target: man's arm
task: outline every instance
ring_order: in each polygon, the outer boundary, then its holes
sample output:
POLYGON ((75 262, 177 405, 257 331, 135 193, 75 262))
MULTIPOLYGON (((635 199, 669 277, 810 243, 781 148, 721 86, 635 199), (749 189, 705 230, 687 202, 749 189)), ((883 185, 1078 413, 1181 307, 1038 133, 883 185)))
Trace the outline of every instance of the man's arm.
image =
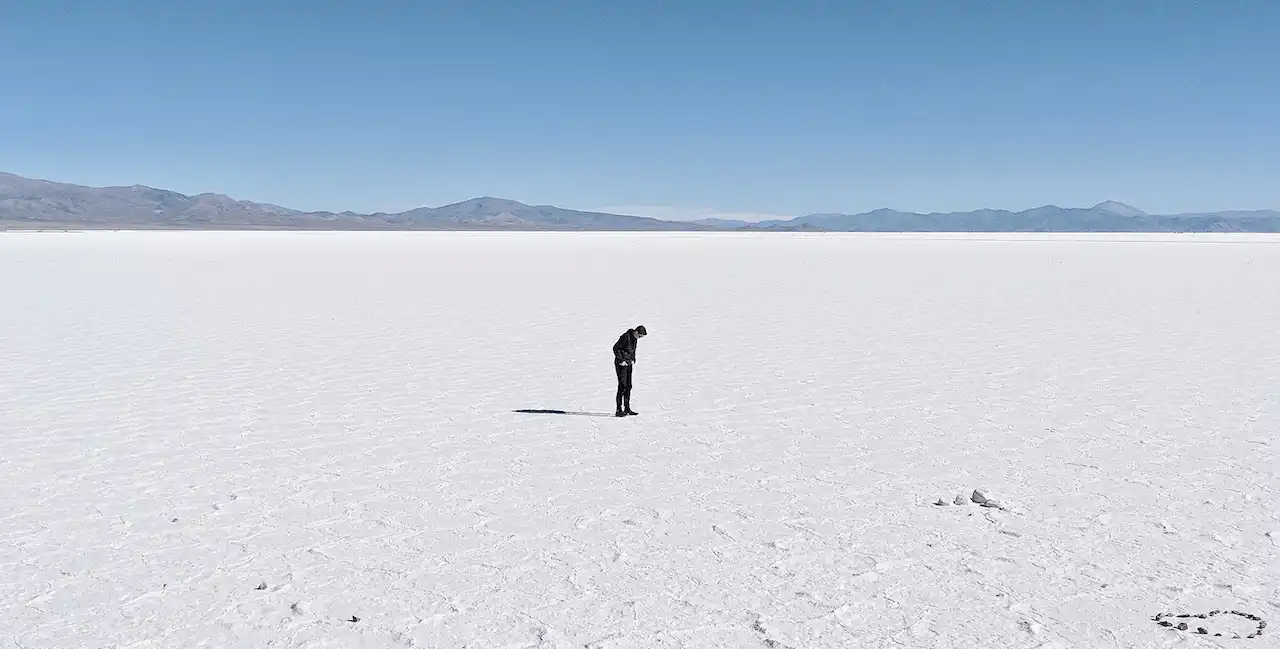
POLYGON ((619 364, 623 364, 628 361, 626 351, 626 335, 624 334, 615 343, 612 349, 615 357, 615 363, 619 364))

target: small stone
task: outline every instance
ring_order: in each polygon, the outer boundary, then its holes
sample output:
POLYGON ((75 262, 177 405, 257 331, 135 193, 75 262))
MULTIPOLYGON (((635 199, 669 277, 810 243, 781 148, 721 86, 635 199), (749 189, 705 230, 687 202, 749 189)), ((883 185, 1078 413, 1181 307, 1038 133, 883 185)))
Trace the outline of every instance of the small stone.
POLYGON ((354 615, 350 618, 349 622, 356 623, 360 621, 360 620, 361 619, 354 615))
POLYGON ((1179 614, 1175 617, 1186 619, 1184 618, 1189 618, 1192 616, 1189 614, 1179 614))
POLYGON ((1198 619, 1207 619, 1208 616, 1205 614, 1197 614, 1192 617, 1194 617, 1198 619))
POLYGON ((1172 623, 1168 621, 1163 620, 1159 622, 1158 621, 1159 626, 1166 627, 1173 627, 1172 623))
POLYGON ((255 589, 255 590, 262 591, 266 590, 268 587, 266 583, 262 581, 255 589))
POLYGON ((1266 628, 1267 624, 1268 623, 1264 620, 1260 620, 1258 625, 1259 629, 1266 628))
POLYGON ((1202 627, 1198 627, 1196 631, 1197 634, 1206 635, 1208 635, 1208 631, 1204 628, 1202 627))
POLYGON ((1218 615, 1223 611, 1217 609, 1213 610, 1209 613, 1210 616, 1214 616, 1218 615))
POLYGON ((954 504, 959 506, 961 505, 965 505, 968 501, 963 494, 959 494, 961 495, 957 495, 953 501, 954 504))
POLYGON ((1183 631, 1185 631, 1189 629, 1188 624, 1184 622, 1177 624, 1177 629, 1183 631))
POLYGON ((950 503, 943 498, 938 498, 935 502, 934 504, 938 506, 948 506, 950 503))
POLYGON ((1214 636, 1217 637, 1221 637, 1224 635, 1221 633, 1215 633, 1214 636))
POLYGON ((979 488, 974 490, 971 496, 971 500, 975 503, 980 504, 985 504, 991 498, 991 493, 989 489, 979 488))

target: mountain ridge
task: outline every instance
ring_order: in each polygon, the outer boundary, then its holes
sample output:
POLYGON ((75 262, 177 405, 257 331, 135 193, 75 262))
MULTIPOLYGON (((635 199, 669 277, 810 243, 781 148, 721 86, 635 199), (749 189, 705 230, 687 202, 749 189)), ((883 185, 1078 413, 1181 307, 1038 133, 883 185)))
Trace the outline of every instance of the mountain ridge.
POLYGON ((97 187, 34 179, 0 171, 0 228, 154 229, 383 230, 537 230, 570 231, 927 232, 1280 232, 1280 210, 1237 210, 1154 215, 1124 203, 1108 200, 1087 208, 1067 208, 1049 205, 1018 211, 983 209, 965 212, 917 213, 884 208, 856 214, 819 213, 755 223, 711 218, 694 221, 664 221, 656 218, 567 209, 549 205, 532 205, 496 197, 479 197, 439 207, 422 207, 395 213, 307 212, 271 204, 240 200, 209 192, 192 195, 140 185, 97 187))

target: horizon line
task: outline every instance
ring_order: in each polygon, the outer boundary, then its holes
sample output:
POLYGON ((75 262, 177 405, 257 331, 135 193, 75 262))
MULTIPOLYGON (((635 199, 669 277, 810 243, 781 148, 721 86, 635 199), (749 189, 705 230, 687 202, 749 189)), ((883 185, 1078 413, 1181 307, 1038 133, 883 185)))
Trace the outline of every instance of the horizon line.
POLYGON ((190 198, 201 196, 218 196, 241 202, 285 209, 303 214, 322 214, 371 216, 376 215, 398 215, 418 210, 437 210, 478 201, 490 200, 514 203, 524 207, 561 209, 575 212, 637 217, 677 223, 692 223, 705 220, 735 221, 752 224, 776 221, 785 221, 814 216, 855 216, 887 211, 903 214, 931 215, 963 214, 984 211, 1005 212, 1015 214, 1046 208, 1080 210, 1093 209, 1109 203, 1139 211, 1142 215, 1155 217, 1242 212, 1280 212, 1280 208, 1225 208, 1156 213, 1151 213, 1124 201, 1106 199, 1089 205, 1068 207, 1054 203, 1045 203, 1022 209, 990 207, 944 211, 922 211, 906 210, 887 206, 861 211, 818 211, 789 215, 779 215, 732 210, 719 210, 711 208, 654 205, 609 206, 598 208, 575 208, 553 203, 528 202, 494 195, 483 195, 436 205, 420 205, 397 211, 377 210, 367 211, 322 209, 318 210, 299 209, 273 202, 241 198, 217 191, 202 191, 189 194, 181 191, 140 183, 124 185, 93 185, 23 175, 0 170, 0 176, 8 176, 22 180, 95 189, 125 189, 138 188, 177 193, 190 198), (643 211, 668 212, 675 211, 705 214, 697 218, 665 218, 643 211), (735 217, 766 217, 761 219, 733 218, 735 217))

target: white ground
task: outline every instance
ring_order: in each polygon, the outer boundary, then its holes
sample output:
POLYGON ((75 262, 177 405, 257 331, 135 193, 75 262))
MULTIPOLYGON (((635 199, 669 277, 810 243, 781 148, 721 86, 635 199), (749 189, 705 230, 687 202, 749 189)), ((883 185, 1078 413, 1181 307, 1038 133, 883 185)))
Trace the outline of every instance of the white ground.
MULTIPOLYGON (((0 235, 0 647, 591 647, 1063 647, 1276 646, 1280 630, 1280 461, 1280 237, 849 236, 813 235, 72 233, 0 235), (612 412, 611 344, 624 329, 640 322, 652 331, 640 344, 633 418, 515 414, 521 408, 612 412), (1224 609, 1259 614, 1274 625, 1260 640, 1223 641, 1156 627, 1152 615, 1224 609), (987 486, 1009 502, 1011 511, 930 503, 987 486)), ((1220 615, 1211 631, 1251 632, 1220 615)))

